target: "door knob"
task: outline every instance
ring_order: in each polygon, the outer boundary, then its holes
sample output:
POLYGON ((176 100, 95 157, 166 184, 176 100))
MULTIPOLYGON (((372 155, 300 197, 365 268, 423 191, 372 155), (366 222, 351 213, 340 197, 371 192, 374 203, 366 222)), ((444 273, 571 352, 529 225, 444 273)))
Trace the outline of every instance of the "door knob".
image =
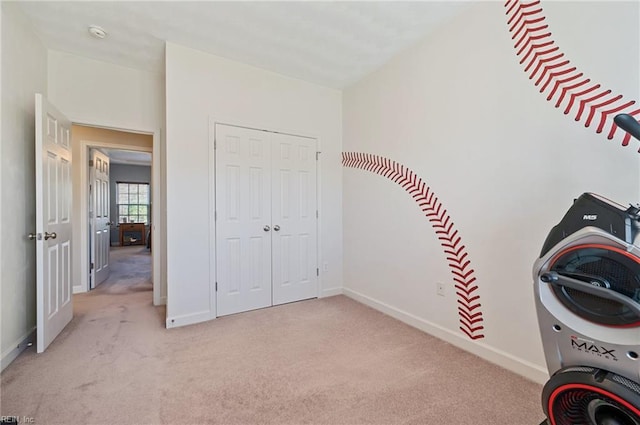
POLYGON ((110 221, 105 224, 108 226, 112 226, 114 223, 110 221))
POLYGON ((263 227, 263 229, 266 233, 267 232, 270 230, 270 226, 266 225, 263 227))
POLYGON ((44 237, 45 240, 51 239, 55 239, 57 238, 57 234, 54 232, 51 233, 45 232, 44 237))
POLYGON ((42 239, 42 235, 38 233, 30 233, 27 235, 29 240, 33 240, 37 239, 38 240, 42 239))
POLYGON ((278 231, 280 230, 280 226, 279 225, 275 225, 274 227, 274 231, 278 231))

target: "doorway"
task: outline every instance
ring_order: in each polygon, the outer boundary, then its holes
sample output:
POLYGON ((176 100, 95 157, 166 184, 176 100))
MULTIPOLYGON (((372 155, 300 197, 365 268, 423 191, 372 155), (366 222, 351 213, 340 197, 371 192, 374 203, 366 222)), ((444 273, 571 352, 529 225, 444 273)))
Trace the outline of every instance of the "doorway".
POLYGON ((155 135, 151 134, 74 124, 72 130, 75 157, 79 158, 74 173, 74 211, 79 219, 73 220, 77 225, 74 229, 76 264, 74 268, 75 275, 73 293, 87 292, 99 285, 98 274, 98 266, 104 266, 108 255, 96 248, 97 235, 105 233, 106 251, 125 244, 120 242, 121 223, 132 224, 131 220, 143 226, 142 237, 126 239, 126 245, 137 244, 144 240, 143 248, 148 251, 152 265, 153 299, 154 306, 166 303, 166 297, 162 296, 159 249, 154 250, 153 245, 158 246, 157 237, 153 238, 153 234, 159 231, 159 215, 153 207, 154 202, 159 205, 160 183, 159 162, 156 156, 157 149, 155 135), (118 190, 118 182, 145 184, 148 190, 144 209, 139 207, 139 197, 135 199, 135 205, 128 202, 124 206, 116 197, 118 190), (96 152, 103 158, 100 162, 102 168, 97 172, 97 161, 94 157, 96 152), (96 175, 102 174, 103 182, 96 181, 96 175), (100 206, 95 199, 104 199, 109 196, 100 206), (108 178, 108 190, 104 186, 104 178, 108 178), (96 208, 102 208, 103 214, 97 214, 96 208), (105 156, 109 165, 105 167, 105 156), (106 231, 99 228, 106 225, 106 231))
POLYGON ((120 251, 118 258, 122 258, 122 253, 134 251, 118 249, 127 246, 141 246, 151 253, 151 241, 152 170, 152 153, 90 146, 88 169, 89 180, 87 186, 89 205, 87 222, 89 239, 89 288, 94 289, 108 278, 111 270, 110 254, 115 248, 120 251))

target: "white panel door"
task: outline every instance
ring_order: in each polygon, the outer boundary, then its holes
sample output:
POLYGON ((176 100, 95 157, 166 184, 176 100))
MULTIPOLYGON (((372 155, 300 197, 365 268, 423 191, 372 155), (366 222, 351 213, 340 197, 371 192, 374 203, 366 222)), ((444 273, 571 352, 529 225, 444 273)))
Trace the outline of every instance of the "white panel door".
POLYGON ((36 176, 36 222, 37 332, 37 353, 43 352, 47 347, 71 320, 73 316, 71 270, 71 216, 72 192, 71 169, 71 123, 40 94, 36 94, 35 110, 36 122, 35 142, 36 176))
POLYGON ((110 236, 110 184, 109 180, 110 166, 109 157, 94 148, 91 152, 90 184, 91 194, 90 203, 91 229, 92 233, 91 242, 91 254, 90 262, 93 267, 90 266, 91 274, 91 290, 108 278, 109 274, 110 236))
POLYGON ((272 140, 272 223, 273 227, 272 242, 272 259, 273 305, 317 297, 318 285, 317 269, 316 162, 316 140, 312 139, 275 133, 272 140))
POLYGON ((225 125, 215 124, 216 152, 216 219, 217 315, 221 316, 266 307, 272 305, 271 290, 271 167, 270 133, 225 125))

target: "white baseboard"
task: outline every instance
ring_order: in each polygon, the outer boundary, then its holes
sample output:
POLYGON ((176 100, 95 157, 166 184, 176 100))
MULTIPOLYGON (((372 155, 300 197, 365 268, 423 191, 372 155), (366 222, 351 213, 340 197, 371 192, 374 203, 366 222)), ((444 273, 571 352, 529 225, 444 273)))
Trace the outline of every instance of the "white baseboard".
POLYGON ((466 351, 476 355, 488 361, 540 384, 546 383, 549 378, 547 369, 480 342, 469 340, 453 331, 377 300, 347 288, 342 291, 344 295, 386 314, 466 351))
POLYGON ((343 290, 340 286, 335 288, 327 288, 322 290, 319 298, 321 298, 339 295, 343 294, 343 290))
POLYGON ((36 327, 33 327, 30 331, 20 338, 10 346, 10 348, 2 354, 2 358, 0 360, 0 371, 4 370, 8 365, 12 362, 31 344, 36 342, 36 327))
POLYGON ((211 311, 203 311, 195 313, 181 316, 174 316, 166 318, 166 329, 173 328, 199 323, 215 319, 215 317, 211 317, 211 311))

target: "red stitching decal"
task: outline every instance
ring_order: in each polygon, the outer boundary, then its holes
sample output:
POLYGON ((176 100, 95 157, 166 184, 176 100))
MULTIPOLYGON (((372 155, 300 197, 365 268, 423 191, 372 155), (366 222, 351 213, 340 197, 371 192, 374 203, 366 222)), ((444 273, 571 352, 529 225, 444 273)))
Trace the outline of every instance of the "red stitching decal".
MULTIPOLYGON (((524 71, 528 73, 530 81, 536 78, 534 84, 537 88, 544 80, 539 93, 547 93, 547 102, 556 97, 555 107, 559 108, 563 102, 567 100, 564 115, 575 113, 574 121, 583 121, 586 128, 596 124, 595 131, 600 135, 609 124, 608 140, 614 139, 618 127, 613 120, 616 114, 625 113, 635 117, 640 114, 640 110, 631 108, 637 101, 623 99, 623 95, 613 94, 611 90, 602 90, 600 84, 596 84, 575 69, 559 50, 548 31, 548 25, 543 24, 546 18, 539 1, 507 0, 504 5, 506 9, 507 21, 512 40, 517 40, 513 46, 517 50, 516 55, 520 57, 520 64, 525 64, 524 71)), ((628 146, 632 135, 625 132, 622 141, 622 146, 628 146)))
POLYGON ((471 339, 476 340, 485 337, 480 333, 484 328, 482 324, 483 320, 479 295, 475 293, 478 289, 478 285, 474 283, 476 279, 465 247, 462 243, 458 231, 454 229, 452 220, 432 190, 413 171, 390 159, 370 154, 351 152, 343 152, 342 157, 343 166, 362 169, 384 176, 403 187, 417 203, 428 219, 438 238, 443 249, 455 283, 454 287, 458 298, 459 329, 471 339))

